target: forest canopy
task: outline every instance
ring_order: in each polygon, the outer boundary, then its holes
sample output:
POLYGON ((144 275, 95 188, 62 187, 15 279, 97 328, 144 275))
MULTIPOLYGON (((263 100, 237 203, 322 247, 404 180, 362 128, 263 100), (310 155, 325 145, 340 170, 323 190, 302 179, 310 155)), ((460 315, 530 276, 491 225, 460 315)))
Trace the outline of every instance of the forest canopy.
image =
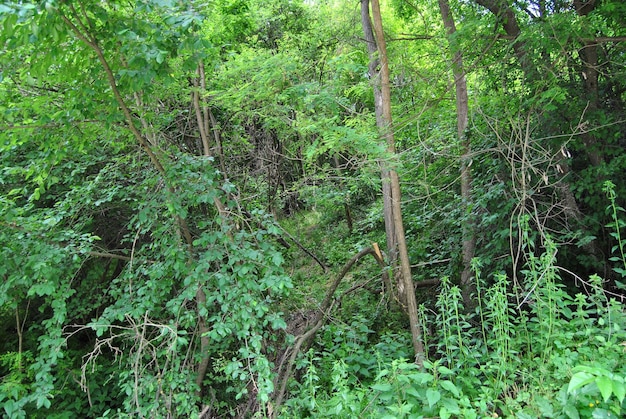
POLYGON ((295 417, 398 418, 419 417, 610 418, 626 413, 626 203, 626 4, 620 0, 292 0, 136 1, 5 1, 0 6, 0 410, 7 418, 139 417, 154 418, 295 417))

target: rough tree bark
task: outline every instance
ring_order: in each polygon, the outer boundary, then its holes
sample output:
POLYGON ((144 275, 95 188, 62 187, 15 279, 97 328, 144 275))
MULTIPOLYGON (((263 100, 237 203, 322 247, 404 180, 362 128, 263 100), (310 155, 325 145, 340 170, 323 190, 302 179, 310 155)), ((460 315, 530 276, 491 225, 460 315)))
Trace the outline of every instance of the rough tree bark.
MULTIPOLYGON (((398 282, 398 287, 409 317, 413 346, 416 362, 421 366, 424 356, 424 351, 421 333, 421 328, 418 320, 417 307, 401 212, 401 198, 398 174, 393 167, 389 167, 387 162, 381 162, 381 175, 383 183, 383 196, 385 208, 385 223, 388 241, 395 245, 393 249, 388 242, 390 263, 398 282), (388 190, 384 189, 386 183, 389 183, 388 190)), ((385 139, 389 157, 395 155, 395 148, 391 112, 391 97, 389 75, 389 68, 379 3, 378 0, 372 0, 373 34, 369 11, 369 0, 361 0, 361 15, 364 33, 368 46, 368 51, 370 55, 370 73, 374 86, 376 116, 378 128, 385 139), (378 72, 376 67, 381 68, 378 72), (378 53, 379 62, 376 57, 378 53)))
MULTIPOLYGON (((452 36, 456 31, 456 26, 450 8, 448 0, 439 0, 439 8, 448 37, 451 53, 451 66, 455 84, 457 119, 457 135, 462 144, 460 173, 461 195, 465 210, 471 206, 472 194, 472 178, 470 169, 471 153, 471 144, 469 138, 466 134, 468 123, 469 106, 468 93, 462 54, 458 47, 452 42, 452 36)), ((472 306, 472 294, 476 289, 476 285, 472 280, 471 262, 474 256, 476 244, 475 231, 475 222, 466 210, 469 218, 462 227, 462 252, 463 270, 461 276, 461 283, 464 305, 468 308, 472 306)))
MULTIPOLYGON (((387 254, 389 261, 397 261, 397 243, 396 234, 393 225, 393 212, 391 202, 391 185, 389 171, 385 162, 379 162, 381 169, 383 204, 384 206, 383 211, 387 245, 387 254)), ((378 55, 378 51, 369 12, 369 1, 361 0, 361 17, 365 40, 369 56, 368 72, 370 77, 375 80, 378 78, 380 61, 378 55)), ((383 126, 384 122, 382 114, 382 106, 378 106, 383 103, 381 87, 379 83, 372 83, 375 104, 375 113, 377 126, 383 126)))

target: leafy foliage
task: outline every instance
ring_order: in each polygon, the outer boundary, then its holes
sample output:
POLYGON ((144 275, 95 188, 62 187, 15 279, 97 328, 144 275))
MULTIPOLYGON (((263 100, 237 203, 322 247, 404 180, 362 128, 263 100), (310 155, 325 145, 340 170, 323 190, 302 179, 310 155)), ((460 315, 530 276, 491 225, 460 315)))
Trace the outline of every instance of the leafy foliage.
POLYGON ((596 2, 450 1, 458 31, 446 34, 436 2, 382 4, 390 60, 394 127, 398 155, 389 155, 378 135, 367 51, 361 39, 359 9, 345 2, 238 0, 199 1, 143 0, 130 3, 50 0, 0 3, 0 327, 0 404, 6 417, 258 417, 593 417, 623 416, 626 372, 623 363, 626 322, 624 315, 624 117, 625 102, 623 22, 626 9, 620 0, 596 2), (329 275, 351 255, 385 238, 380 173, 381 163, 397 170, 403 185, 403 218, 416 281, 426 281, 416 288, 428 357, 422 370, 410 361, 411 347, 401 303, 380 279, 380 266, 363 264, 349 273, 336 291, 341 294, 323 326, 298 357, 285 404, 275 410, 275 378, 297 335, 303 337, 326 291, 329 275), (469 129, 458 139, 448 47, 462 52, 470 95, 469 129), (472 263, 475 294, 469 302, 458 277, 465 268, 461 249, 469 229, 476 236, 476 257, 472 263), (471 195, 462 198, 458 173, 462 162, 472 170, 471 195))

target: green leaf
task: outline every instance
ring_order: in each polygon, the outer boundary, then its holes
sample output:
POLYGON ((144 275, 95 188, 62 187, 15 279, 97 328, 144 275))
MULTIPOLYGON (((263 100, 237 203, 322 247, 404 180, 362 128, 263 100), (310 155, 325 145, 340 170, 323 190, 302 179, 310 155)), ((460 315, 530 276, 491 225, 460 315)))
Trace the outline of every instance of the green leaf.
POLYGON ((613 381, 610 377, 602 375, 596 378, 595 382, 599 389, 605 402, 607 402, 611 396, 613 391, 613 381))
POLYGON ((620 404, 623 403, 624 399, 626 396, 626 386, 623 381, 613 380, 612 385, 612 390, 618 400, 620 404))
POLYGON ((570 403, 568 403, 564 406, 563 411, 567 416, 570 419, 580 419, 579 412, 578 414, 578 410, 575 405, 576 404, 570 403))
POLYGON ((415 384, 426 384, 433 381, 434 379, 433 375, 428 373, 412 373, 414 374, 409 374, 408 377, 414 385, 415 384))
POLYGON ((433 407, 441 398, 441 393, 435 389, 429 388, 426 392, 426 396, 429 406, 429 407, 433 407))
POLYGON ((422 400, 422 396, 423 397, 420 393, 415 387, 411 386, 405 389, 406 393, 406 394, 416 400, 422 400))
POLYGON ((437 369, 440 374, 443 375, 453 375, 454 373, 453 371, 448 368, 444 366, 439 366, 437 369))
POLYGON ((592 418, 595 419, 612 419, 616 418, 616 415, 612 412, 608 410, 600 408, 596 408, 592 413, 592 418))
POLYGON ((36 405, 38 409, 41 409, 43 407, 47 409, 50 408, 51 404, 51 402, 49 398, 44 395, 41 396, 36 399, 36 405))
POLYGON ((581 371, 574 374, 570 380, 567 392, 571 394, 573 392, 578 389, 594 381, 596 376, 586 371, 581 371))
POLYGON ((14 400, 7 400, 4 404, 4 409, 8 417, 13 417, 14 411, 15 413, 18 407, 14 400))
POLYGON ((447 411, 453 414, 460 414, 460 409, 458 404, 457 401, 449 398, 445 398, 441 400, 444 407, 445 407, 447 411))
POLYGON ((392 388, 391 384, 387 383, 377 383, 372 386, 372 389, 379 392, 384 393, 388 392, 392 390, 392 388))
POLYGON ((44 296, 48 296, 53 294, 55 290, 54 284, 50 281, 46 281, 44 282, 35 284, 31 286, 28 292, 28 296, 38 295, 39 297, 44 296))
POLYGON ((460 397, 460 393, 457 387, 451 381, 447 380, 443 380, 439 383, 442 388, 443 388, 447 390, 452 393, 455 397, 460 397))
POLYGON ((538 407, 541 414, 541 417, 553 417, 554 413, 554 410, 552 405, 549 400, 543 397, 539 396, 536 399, 536 403, 538 407))

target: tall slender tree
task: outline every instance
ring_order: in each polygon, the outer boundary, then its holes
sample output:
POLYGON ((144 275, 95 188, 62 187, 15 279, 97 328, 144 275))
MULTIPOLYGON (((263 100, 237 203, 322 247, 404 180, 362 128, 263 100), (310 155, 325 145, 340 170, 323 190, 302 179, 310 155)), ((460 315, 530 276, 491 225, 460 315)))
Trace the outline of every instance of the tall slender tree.
MULTIPOLYGON (((424 355, 424 351, 421 333, 421 328, 418 320, 417 307, 401 212, 401 197, 399 180, 397 172, 387 161, 381 161, 381 175, 383 186, 384 214, 390 263, 396 279, 401 300, 406 306, 406 310, 409 316, 413 347, 416 360, 421 365, 424 355)), ((373 33, 370 17, 368 0, 361 0, 361 15, 365 39, 367 40, 370 59, 369 70, 374 86, 376 121, 379 130, 386 142, 386 149, 389 156, 394 156, 396 151, 392 123, 390 82, 388 61, 380 8, 378 0, 372 0, 373 33)))
MULTIPOLYGON (((454 79, 455 89, 457 121, 457 135, 461 143, 461 161, 460 170, 461 196, 466 210, 471 207, 472 191, 472 178, 470 169, 471 155, 471 144, 469 138, 466 134, 468 123, 469 107, 468 92, 461 50, 453 43, 453 36, 457 30, 448 0, 438 0, 440 11, 449 41, 451 54, 451 66, 454 79)), ((461 284, 463 291, 463 297, 466 307, 471 306, 471 295, 476 286, 472 282, 471 262, 474 256, 476 244, 475 231, 475 223, 471 216, 462 227, 462 252, 463 270, 461 276, 461 284)))

